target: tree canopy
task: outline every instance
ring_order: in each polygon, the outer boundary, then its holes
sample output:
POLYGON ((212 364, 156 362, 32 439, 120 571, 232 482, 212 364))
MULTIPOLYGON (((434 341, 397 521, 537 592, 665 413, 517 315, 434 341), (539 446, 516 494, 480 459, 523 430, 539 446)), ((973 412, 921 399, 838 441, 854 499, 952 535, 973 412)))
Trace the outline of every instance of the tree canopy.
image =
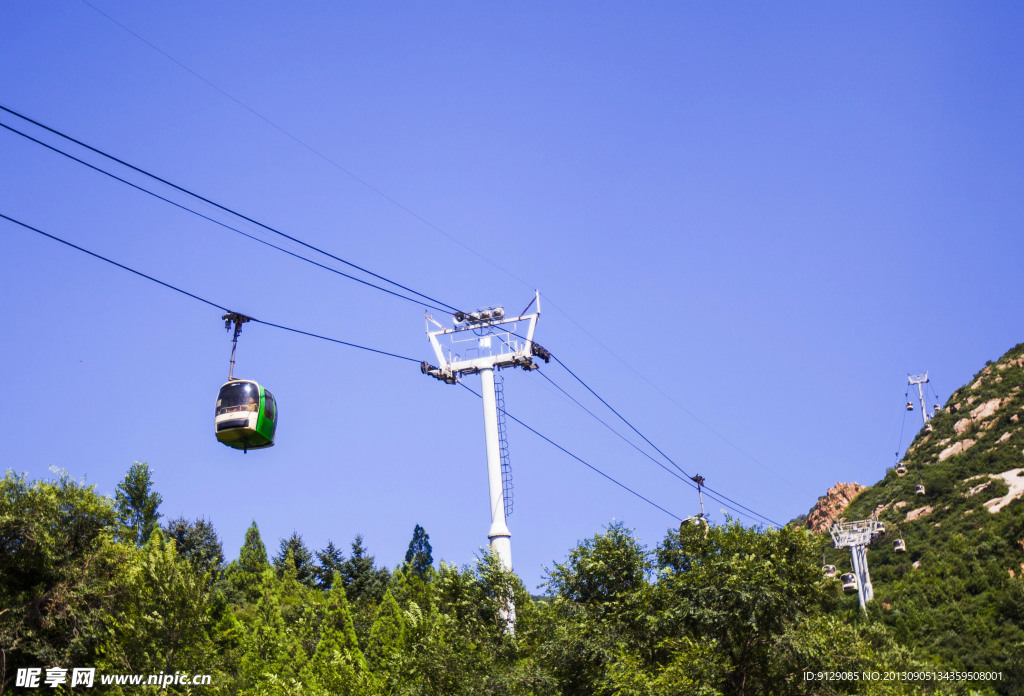
MULTIPOLYGON (((874 618, 844 611, 837 582, 821 576, 818 542, 805 530, 747 528, 737 523, 670 530, 654 549, 646 549, 625 525, 614 523, 575 546, 549 570, 545 597, 533 597, 493 553, 484 553, 474 565, 460 568, 442 562, 434 569, 426 533, 418 526, 405 562, 392 571, 379 567, 360 535, 354 539, 347 559, 332 544, 314 556, 296 533, 283 541, 272 565, 254 521, 235 560, 223 569, 218 537, 209 522, 175 519, 137 545, 137 523, 154 517, 125 515, 125 508, 66 476, 33 482, 10 472, 0 483, 0 641, 5 655, 0 681, 9 690, 19 669, 64 665, 93 666, 101 673, 164 673, 211 674, 210 694, 361 694, 369 696, 406 694, 572 696, 766 695, 959 693, 957 684, 805 680, 806 671, 928 671, 936 668, 874 618)), ((1005 621, 1021 622, 1024 592, 1018 588, 1006 603, 1005 621)), ((1019 683, 975 684, 982 693, 1019 694, 1019 683)), ((158 693, 156 686, 128 692, 112 685, 107 693, 158 693)), ((168 685, 162 694, 197 693, 179 685, 168 685)), ((138 487, 152 500, 151 484, 138 487)))

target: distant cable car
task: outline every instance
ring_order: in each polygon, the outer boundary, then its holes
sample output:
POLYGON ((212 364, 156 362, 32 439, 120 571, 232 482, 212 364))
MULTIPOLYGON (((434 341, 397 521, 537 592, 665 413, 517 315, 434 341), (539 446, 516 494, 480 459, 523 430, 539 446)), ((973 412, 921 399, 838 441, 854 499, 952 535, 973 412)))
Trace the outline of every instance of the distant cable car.
POLYGON ((688 525, 703 526, 704 530, 704 538, 708 536, 710 526, 705 517, 702 494, 702 490, 705 480, 703 476, 697 474, 690 478, 696 483, 700 502, 701 512, 695 515, 682 520, 680 524, 680 535, 684 534, 684 530, 688 525))
POLYGON ((684 530, 689 526, 703 527, 705 539, 708 535, 710 526, 703 513, 689 517, 681 521, 679 529, 680 531, 680 535, 684 535, 684 530))
POLYGON ((907 468, 902 462, 895 467, 895 473, 900 477, 905 476, 908 472, 907 468))
POLYGON ((918 495, 925 495, 925 486, 921 484, 918 484, 915 488, 915 494, 918 495))
POLYGON ((902 553, 906 552, 906 546, 905 541, 901 538, 897 538, 893 543, 893 550, 898 553, 902 553))
POLYGON ((273 395, 267 390, 254 381, 234 379, 224 384, 221 388, 217 399, 215 417, 215 429, 217 440, 231 447, 242 450, 267 448, 273 446, 277 420, 277 406, 273 395))
POLYGON ((912 402, 908 401, 906 404, 906 409, 908 412, 914 410, 914 406, 913 406, 912 402))
POLYGON ((857 579, 855 574, 851 573, 846 573, 841 576, 842 588, 845 591, 857 590, 857 579))
POLYGON ((833 565, 825 565, 822 567, 822 571, 825 577, 830 578, 834 577, 837 573, 837 568, 833 565))

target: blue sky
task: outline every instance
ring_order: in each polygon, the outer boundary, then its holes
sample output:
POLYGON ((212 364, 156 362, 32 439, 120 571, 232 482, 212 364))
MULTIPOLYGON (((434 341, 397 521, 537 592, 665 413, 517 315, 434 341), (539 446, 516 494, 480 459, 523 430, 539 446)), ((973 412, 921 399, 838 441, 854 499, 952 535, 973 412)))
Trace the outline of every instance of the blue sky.
MULTIPOLYGON (((929 371, 941 399, 1022 339, 1018 318, 1024 189, 1024 48, 1019 40, 1024 12, 1018 4, 612 3, 228 3, 59 0, 50 4, 0 1, 0 103, 312 244, 455 306, 523 308, 538 287, 544 297, 537 338, 687 472, 769 518, 784 522, 805 511, 836 481, 876 482, 895 461, 907 373, 929 371)), ((400 562, 416 523, 429 532, 436 560, 471 563, 489 528, 481 407, 474 396, 420 375, 418 366, 252 324, 240 339, 236 375, 258 379, 276 394, 282 412, 276 447, 244 455, 218 444, 213 435, 213 400, 227 373, 230 344, 218 311, 0 220, 3 465, 42 478, 57 466, 111 494, 134 459, 151 464, 166 516, 207 517, 233 557, 254 518, 271 550, 294 529, 315 549, 362 534, 381 564, 400 562)), ((421 308, 324 272, 117 183, 5 130, 0 133, 0 212, 256 318, 420 359, 432 359, 421 308)), ((674 521, 514 424, 509 434, 516 508, 509 522, 515 567, 530 587, 575 544, 615 518, 653 547, 674 521)), ((697 495, 594 421, 535 373, 504 371, 507 409, 563 446, 675 514, 696 513, 697 495)), ((554 363, 541 370, 636 443, 640 440, 554 363)), ((267 232, 203 205, 201 212, 276 243, 267 232)), ((59 139, 4 113, 0 121, 63 148, 59 139)), ((907 419, 903 447, 920 423, 907 419)))

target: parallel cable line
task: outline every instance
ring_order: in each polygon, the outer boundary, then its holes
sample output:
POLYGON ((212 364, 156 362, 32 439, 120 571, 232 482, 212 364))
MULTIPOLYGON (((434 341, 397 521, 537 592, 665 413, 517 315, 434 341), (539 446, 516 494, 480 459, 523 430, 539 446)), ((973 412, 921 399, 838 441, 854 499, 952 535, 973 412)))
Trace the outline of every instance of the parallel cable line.
POLYGON ((4 123, 0 123, 0 127, 12 132, 67 158, 160 200, 254 241, 323 269, 393 296, 439 312, 448 311, 396 292, 313 260, 241 230, 168 198, 79 158, 67 152, 33 137, 4 123))
MULTIPOLYGON (((555 361, 573 377, 588 391, 611 411, 650 446, 688 478, 690 478, 689 474, 642 433, 636 427, 583 380, 555 355, 551 353, 551 358, 555 361)), ((729 501, 732 505, 749 513, 755 517, 782 528, 782 525, 732 499, 720 492, 705 485, 704 489, 715 495, 712 499, 722 502, 719 498, 729 501)))
POLYGON ((226 206, 212 200, 108 153, 18 112, 1 104, 0 109, 77 145, 181 192, 264 229, 387 283, 453 311, 460 311, 455 307, 404 285, 293 236, 226 206))
MULTIPOLYGON (((22 227, 136 275, 179 293, 225 312, 232 312, 229 308, 125 265, 35 227, 27 224, 0 212, 0 217, 22 227)), ((417 359, 366 346, 321 335, 250 317, 251 321, 287 331, 362 350, 415 363, 420 363, 417 359)))
MULTIPOLYGON (((579 407, 588 413, 596 420, 642 455, 650 460, 681 482, 696 490, 697 486, 691 479, 681 476, 617 431, 609 424, 591 411, 563 388, 541 371, 540 374, 559 391, 579 407)), ((739 514, 743 515, 743 513, 709 492, 708 497, 739 514)), ((764 517, 744 507, 743 509, 754 515, 756 519, 761 519, 776 524, 764 517)), ((707 491, 707 485, 703 486, 707 491)), ((739 506, 740 504, 730 501, 739 506)))
MULTIPOLYGON (((645 502, 677 520, 682 520, 680 516, 667 510, 594 466, 568 450, 506 411, 508 417, 532 433, 577 461, 645 502)), ((481 394, 459 381, 460 386, 481 399, 481 394)))
POLYGON ((280 125, 276 123, 194 70, 86 0, 82 0, 83 3, 204 83, 327 163, 420 222, 527 287, 532 288, 526 281, 430 221, 374 185, 321 152, 280 125))
MULTIPOLYGON (((81 0, 84 4, 202 82, 335 168, 431 229, 441 234, 453 242, 530 289, 535 286, 483 254, 424 217, 331 158, 185 64, 112 16, 97 7, 87 0, 81 0)), ((794 483, 786 477, 763 463, 730 440, 666 393, 653 382, 621 358, 566 312, 548 298, 548 302, 558 311, 605 350, 676 407, 742 455, 788 483, 794 483)))
MULTIPOLYGON (((225 312, 232 311, 224 306, 125 265, 35 227, 27 224, 0 212, 0 217, 10 222, 145 279, 225 312)), ((511 414, 505 413, 509 418, 566 454, 640 499, 676 519, 682 518, 667 510, 579 457, 511 414)), ((416 359, 390 352, 301 330, 251 317, 251 321, 298 334, 382 355, 416 363, 421 362, 416 359)), ((479 398, 479 394, 464 384, 459 384, 479 398)))
MULTIPOLYGON (((0 109, 111 160, 215 207, 333 259, 451 310, 458 311, 454 306, 442 302, 339 257, 218 203, 118 158, 5 106, 0 103, 0 109)), ((556 356, 552 354, 553 359, 586 389, 668 462, 688 478, 689 474, 642 433, 635 426, 585 382, 556 356)), ((714 489, 705 486, 706 490, 759 518, 771 524, 783 526, 743 505, 714 489)), ((378 351, 353 344, 345 344, 364 349, 378 351)), ((7 129, 20 134, 12 128, 7 129)), ((718 497, 713 499, 722 502, 718 497)))
POLYGON ((633 448, 642 455, 646 457, 677 479, 686 483, 692 488, 696 488, 695 484, 687 478, 681 476, 675 471, 671 469, 617 431, 613 427, 590 410, 558 384, 551 379, 544 371, 537 371, 541 376, 577 406, 583 410, 607 429, 633 448))

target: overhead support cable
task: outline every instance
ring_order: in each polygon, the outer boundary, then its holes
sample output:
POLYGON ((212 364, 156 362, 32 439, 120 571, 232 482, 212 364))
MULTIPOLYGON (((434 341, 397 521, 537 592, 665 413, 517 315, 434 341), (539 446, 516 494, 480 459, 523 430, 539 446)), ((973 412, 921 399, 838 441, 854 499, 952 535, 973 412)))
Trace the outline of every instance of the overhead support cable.
MULTIPOLYGON (((599 469, 549 438, 511 414, 506 412, 507 417, 578 462, 650 505, 678 520, 683 519, 678 515, 671 512, 599 469)), ((459 381, 460 386, 479 398, 482 398, 481 394, 459 381)))
MULTIPOLYGON (((101 255, 0 212, 0 218, 55 241, 126 271, 205 304, 225 312, 232 312, 226 306, 219 304, 101 255)), ((642 500, 676 519, 681 518, 628 487, 567 450, 511 414, 505 413, 508 417, 558 449, 642 500)), ((417 359, 309 332, 262 320, 249 316, 250 321, 291 332, 411 362, 418 363, 417 359)), ((479 393, 462 384, 464 388, 480 398, 479 393)))
POLYGON ((445 312, 446 310, 408 296, 396 292, 313 260, 241 230, 168 198, 77 157, 54 146, 37 139, 4 123, 0 123, 0 127, 8 130, 65 157, 171 205, 252 240, 305 262, 390 295, 439 312, 445 312))
POLYGON ((86 0, 82 0, 83 3, 207 85, 313 154, 421 223, 427 227, 439 233, 461 247, 529 288, 534 286, 430 221, 354 172, 343 166, 314 147, 228 92, 213 82, 186 65, 145 38, 86 0))
MULTIPOLYGON (((627 419, 554 354, 545 350, 546 354, 564 369, 579 383, 668 462, 686 477, 686 483, 692 487, 697 488, 692 482, 692 477, 642 433, 627 419)), ((783 525, 734 500, 726 495, 707 486, 703 486, 704 490, 709 491, 708 496, 726 507, 744 516, 750 516, 781 528, 783 525), (749 515, 744 515, 740 510, 746 511, 749 515)), ((573 401, 620 437, 622 436, 576 400, 570 397, 573 401)), ((530 339, 512 331, 511 335, 528 340, 530 339)), ((652 458, 649 454, 644 453, 648 458, 652 458)), ((635 447, 635 443, 629 443, 635 447)))
MULTIPOLYGON (((692 478, 687 472, 642 433, 627 419, 558 358, 555 354, 551 354, 551 358, 563 368, 587 390, 621 420, 642 439, 671 464, 688 478, 692 478)), ((734 512, 738 508, 743 510, 757 518, 779 527, 785 526, 769 518, 709 487, 703 486, 709 492, 708 496, 722 504, 722 499, 732 504, 734 512)))
MULTIPOLYGON (((85 143, 56 129, 46 125, 5 106, 0 105, 0 109, 37 126, 104 157, 177 190, 258 226, 301 245, 311 249, 326 256, 384 281, 388 283, 443 306, 455 312, 459 312, 455 307, 426 295, 371 271, 299 239, 236 211, 228 207, 215 202, 186 188, 182 187, 123 160, 85 143)), ((558 358, 552 354, 552 356, 564 369, 596 398, 618 417, 632 430, 668 462, 688 478, 691 478, 689 474, 642 433, 627 419, 617 410, 595 391, 558 358)), ((745 510, 758 518, 779 526, 781 525, 724 495, 713 489, 707 488, 710 492, 730 502, 734 505, 745 510)), ((123 182, 128 183, 134 187, 148 193, 152 193, 133 184, 91 165, 77 158, 71 157, 77 161, 123 182)), ((46 146, 50 149, 70 157, 70 155, 50 146, 46 146)), ((5 126, 7 129, 20 135, 26 135, 10 127, 5 126)), ((373 286, 395 295, 397 294, 377 286, 373 286)), ((45 145, 46 144, 33 138, 29 138, 35 142, 45 145)), ((344 342, 339 342, 348 345, 353 345, 360 348, 366 348, 353 344, 348 344, 344 342)), ((232 228, 228 228, 247 236, 250 236, 232 228)), ((156 196, 164 201, 168 200, 160 196, 156 196)), ((335 270, 328 267, 321 266, 330 270, 335 270)), ((189 209, 185 208, 191 212, 196 212, 189 209)), ((290 254, 287 250, 280 249, 290 254)), ((371 286, 372 284, 361 281, 371 286)), ((303 257, 298 257, 305 260, 307 260, 303 257)), ((405 296, 398 295, 400 298, 405 296)), ((278 326, 278 328, 287 328, 278 326)), ((326 337, 316 336, 320 338, 326 337)), ((207 219, 206 216, 201 216, 207 219)), ((184 207, 177 204, 180 207, 184 207)), ((351 278, 355 280, 359 279, 351 278)))
POLYGON ((669 394, 656 383, 642 373, 626 360, 620 356, 550 299, 547 294, 542 294, 546 302, 567 319, 611 356, 675 407, 734 450, 763 469, 769 471, 781 480, 793 485, 797 485, 789 477, 767 465, 751 454, 740 447, 669 394))
POLYGON ((293 236, 224 205, 212 200, 108 153, 5 106, 0 103, 0 109, 8 113, 88 150, 194 198, 323 255, 375 278, 406 291, 454 312, 459 310, 455 307, 413 289, 293 236))
MULTIPOLYGON (((167 282, 118 262, 0 212, 0 218, 45 237, 178 293, 225 312, 232 312, 228 307, 200 296, 167 282)), ((572 458, 649 504, 676 519, 682 518, 667 510, 571 452, 508 412, 507 417, 514 421, 572 458)), ((420 363, 417 359, 391 352, 366 346, 263 320, 250 316, 251 321, 274 328, 365 351, 414 363, 420 363)), ((463 384, 464 388, 479 397, 477 392, 463 384)))
MULTIPOLYGON (((27 224, 0 212, 0 217, 10 222, 126 271, 225 312, 232 312, 229 308, 125 265, 35 227, 27 224)), ((417 359, 370 347, 258 319, 250 316, 249 320, 271 327, 370 352, 411 362, 418 363, 417 359)))
POLYGON ((583 410, 607 429, 633 448, 642 455, 649 459, 672 476, 693 488, 697 488, 689 479, 682 476, 648 453, 631 441, 594 413, 548 376, 544 371, 540 371, 540 375, 577 406, 583 410))

